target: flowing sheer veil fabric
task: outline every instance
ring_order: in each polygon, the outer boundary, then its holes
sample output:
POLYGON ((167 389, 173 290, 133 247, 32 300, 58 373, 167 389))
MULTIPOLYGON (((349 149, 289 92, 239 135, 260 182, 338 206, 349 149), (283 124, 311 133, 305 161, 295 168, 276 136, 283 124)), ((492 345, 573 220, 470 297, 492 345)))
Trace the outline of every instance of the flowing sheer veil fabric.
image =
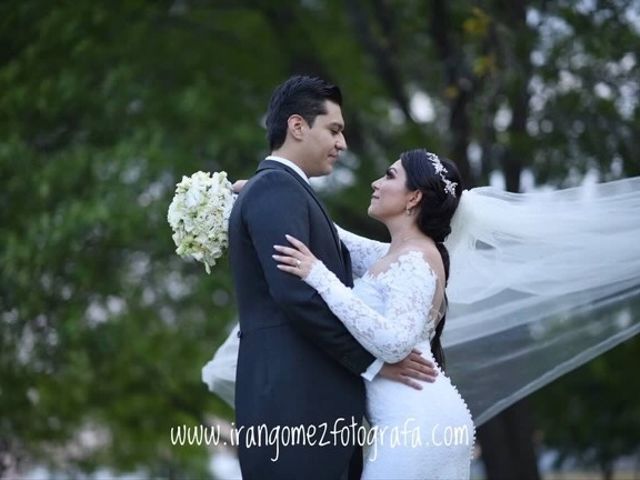
MULTIPOLYGON (((640 177, 549 192, 514 194, 487 187, 464 191, 452 223, 452 232, 445 243, 450 252, 451 270, 447 291, 449 307, 443 338, 448 373, 471 409, 476 425, 481 424, 518 400, 639 332, 640 322, 640 177)), ((236 326, 214 357, 202 370, 202 380, 232 406, 238 341, 236 326)))
POLYGON ((464 191, 452 223, 452 232, 445 243, 450 252, 451 270, 448 288, 449 311, 443 336, 448 372, 471 408, 478 426, 513 403, 634 335, 640 331, 640 177, 590 185, 558 191, 514 194, 486 187, 464 191))

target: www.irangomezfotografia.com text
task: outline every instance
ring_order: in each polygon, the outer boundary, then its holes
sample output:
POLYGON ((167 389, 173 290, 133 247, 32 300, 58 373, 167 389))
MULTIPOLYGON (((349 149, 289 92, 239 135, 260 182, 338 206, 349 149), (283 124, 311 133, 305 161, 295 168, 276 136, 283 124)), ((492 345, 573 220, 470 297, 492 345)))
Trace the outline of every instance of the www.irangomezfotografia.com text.
POLYGON ((442 426, 438 424, 432 426, 430 434, 424 435, 419 424, 410 416, 402 425, 366 427, 358 424, 353 417, 351 419, 339 418, 332 423, 308 424, 275 426, 259 425, 243 426, 237 427, 232 423, 230 428, 223 434, 220 424, 172 427, 170 433, 172 445, 181 446, 188 445, 227 446, 238 447, 242 441, 245 448, 272 447, 274 452, 270 459, 275 462, 279 459, 281 448, 296 446, 305 446, 316 447, 357 445, 368 448, 368 456, 373 462, 377 457, 378 447, 388 445, 392 448, 405 447, 419 448, 424 447, 444 447, 470 444, 470 433, 467 426, 442 426))

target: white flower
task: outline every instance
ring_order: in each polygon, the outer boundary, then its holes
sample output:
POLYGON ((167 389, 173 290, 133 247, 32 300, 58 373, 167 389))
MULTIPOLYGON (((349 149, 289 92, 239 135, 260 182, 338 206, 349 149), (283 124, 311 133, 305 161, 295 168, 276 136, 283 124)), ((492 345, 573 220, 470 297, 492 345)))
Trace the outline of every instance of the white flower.
POLYGON ((210 274, 210 269, 223 254, 228 244, 228 223, 233 203, 232 184, 228 181, 226 172, 215 172, 211 174, 200 171, 195 173, 190 177, 183 176, 181 182, 176 185, 176 191, 167 213, 167 220, 174 232, 172 238, 176 246, 176 253, 184 258, 190 257, 205 264, 206 271, 210 274))

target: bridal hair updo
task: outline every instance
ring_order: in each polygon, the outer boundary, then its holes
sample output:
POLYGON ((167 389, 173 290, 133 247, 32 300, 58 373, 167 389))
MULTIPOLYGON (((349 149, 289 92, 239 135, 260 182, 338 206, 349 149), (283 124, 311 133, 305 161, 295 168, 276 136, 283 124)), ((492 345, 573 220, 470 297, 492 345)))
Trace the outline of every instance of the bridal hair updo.
MULTIPOLYGON (((445 288, 444 301, 447 306, 446 285, 449 278, 450 263, 449 254, 443 242, 451 232, 451 220, 458 206, 462 192, 462 184, 459 172, 456 166, 453 162, 436 156, 424 149, 416 149, 404 152, 400 156, 401 163, 406 173, 406 188, 411 191, 418 190, 422 192, 422 199, 418 206, 417 225, 422 232, 435 241, 443 262, 445 271, 445 288), (439 170, 436 163, 440 163, 444 170, 439 170)), ((431 350, 437 363, 444 369, 445 358, 441 343, 441 337, 445 322, 447 311, 437 325, 435 335, 431 343, 431 350)))

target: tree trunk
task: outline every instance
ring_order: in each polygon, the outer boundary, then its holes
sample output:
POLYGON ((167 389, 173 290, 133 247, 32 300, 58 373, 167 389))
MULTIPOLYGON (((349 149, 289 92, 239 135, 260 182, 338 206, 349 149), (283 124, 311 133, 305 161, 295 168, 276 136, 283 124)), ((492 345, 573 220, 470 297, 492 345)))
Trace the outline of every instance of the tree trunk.
POLYGON ((532 444, 534 429, 528 401, 526 398, 507 409, 497 416, 487 422, 478 429, 477 436, 482 448, 482 457, 489 480, 510 480, 516 478, 523 480, 539 480, 540 478, 537 466, 537 458, 532 444))
POLYGON ((449 106, 450 110, 449 123, 451 134, 451 157, 458 167, 464 186, 468 188, 472 187, 475 183, 468 159, 467 151, 470 139, 471 125, 468 109, 474 90, 474 79, 469 68, 465 65, 463 56, 460 49, 451 38, 451 15, 447 0, 432 0, 430 16, 430 33, 437 51, 441 63, 444 67, 445 80, 447 88, 451 95, 449 106))
MULTIPOLYGON (((505 63, 501 67, 507 79, 505 83, 506 94, 512 113, 512 119, 508 129, 508 139, 501 160, 507 190, 511 192, 519 192, 521 187, 521 175, 524 163, 530 153, 526 127, 529 101, 528 84, 531 73, 531 67, 529 59, 531 48, 531 37, 526 21, 526 2, 522 0, 498 1, 504 14, 500 21, 509 27, 501 48, 505 55, 500 55, 505 63)), ((534 426, 528 400, 524 398, 479 428, 478 436, 482 449, 482 456, 489 480, 513 479, 536 480, 540 478, 537 465, 537 459, 533 443, 534 426)))

